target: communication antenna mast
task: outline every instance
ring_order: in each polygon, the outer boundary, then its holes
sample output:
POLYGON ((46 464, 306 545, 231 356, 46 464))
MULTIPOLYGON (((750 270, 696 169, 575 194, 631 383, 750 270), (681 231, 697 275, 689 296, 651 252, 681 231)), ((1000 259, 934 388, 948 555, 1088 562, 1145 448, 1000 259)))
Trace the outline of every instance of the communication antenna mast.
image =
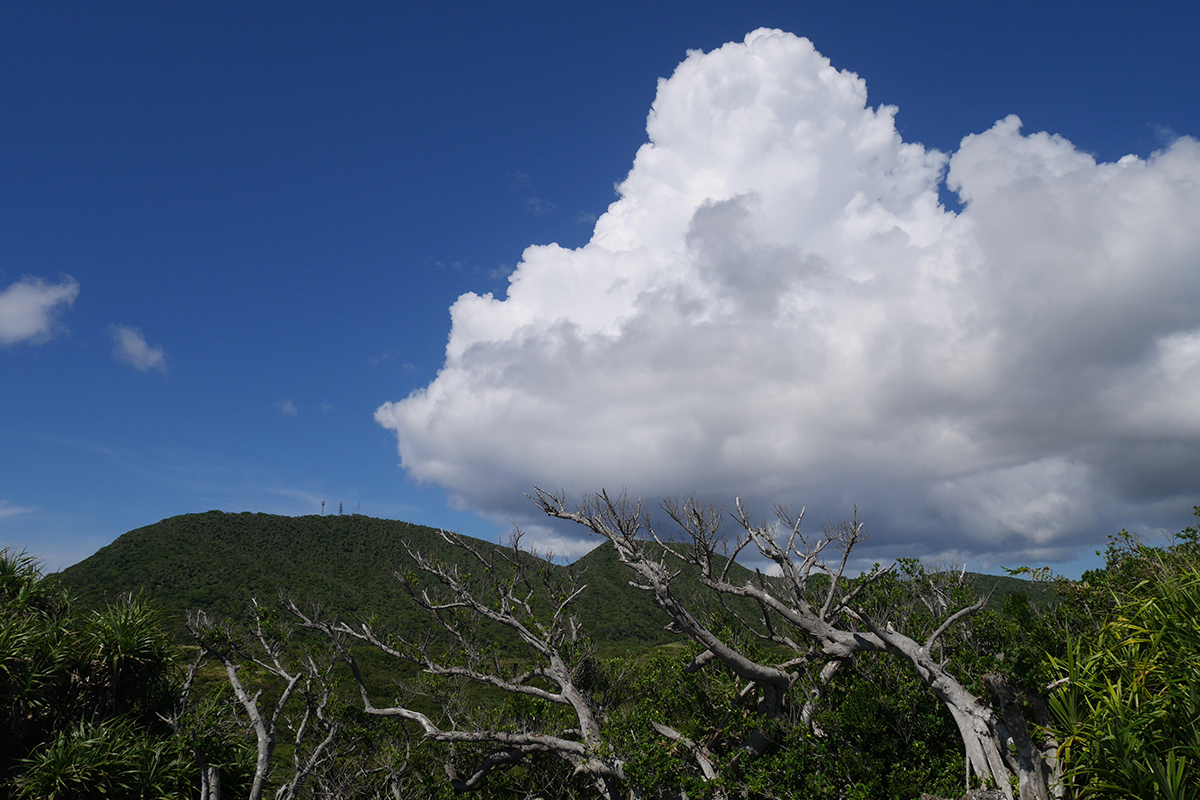
POLYGON ((343 506, 342 502, 339 502, 339 509, 338 514, 342 516, 343 510, 343 506))
POLYGON ((321 502, 321 514, 323 517, 324 512, 325 502, 323 499, 321 502))

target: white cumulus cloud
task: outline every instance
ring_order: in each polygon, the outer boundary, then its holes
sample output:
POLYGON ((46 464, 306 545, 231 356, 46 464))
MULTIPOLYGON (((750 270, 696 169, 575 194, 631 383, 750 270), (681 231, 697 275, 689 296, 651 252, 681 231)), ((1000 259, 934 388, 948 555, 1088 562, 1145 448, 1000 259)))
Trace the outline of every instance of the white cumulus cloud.
POLYGON ((114 343, 113 355, 120 361, 142 372, 147 372, 153 369, 165 374, 168 370, 165 354, 161 346, 150 346, 139 329, 127 326, 112 326, 111 333, 114 343))
POLYGON ((1200 143, 1184 137, 1151 156, 1101 164, 1060 136, 1023 132, 1015 115, 965 139, 949 156, 903 140, 894 126, 895 107, 869 107, 864 79, 833 67, 806 38, 760 29, 711 53, 693 52, 660 86, 647 123, 648 140, 588 244, 574 251, 553 245, 528 247, 504 298, 466 293, 454 305, 445 365, 429 386, 379 408, 375 420, 397 434, 403 468, 414 478, 443 486, 457 502, 498 520, 530 519, 522 494, 535 484, 579 494, 606 486, 653 498, 694 491, 714 499, 751 498, 764 513, 773 501, 809 505, 809 519, 842 518, 856 502, 881 548, 1056 560, 1123 524, 1163 519, 1198 501, 1200 480, 1200 143), (938 204, 942 180, 964 203, 958 214, 938 204))
POLYGON ((0 292, 0 344, 11 344, 21 341, 39 342, 51 337, 54 325, 56 312, 63 306, 71 306, 79 293, 79 283, 67 275, 60 283, 49 283, 38 277, 25 277, 0 292))

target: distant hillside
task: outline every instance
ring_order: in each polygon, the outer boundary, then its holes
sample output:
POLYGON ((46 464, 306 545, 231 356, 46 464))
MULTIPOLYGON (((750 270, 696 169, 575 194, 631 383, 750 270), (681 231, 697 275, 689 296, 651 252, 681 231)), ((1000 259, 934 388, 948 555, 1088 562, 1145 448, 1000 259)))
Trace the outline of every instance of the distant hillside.
MULTIPOLYGON (((413 606, 395 574, 407 574, 416 567, 403 545, 454 562, 462 556, 429 527, 353 514, 297 517, 212 511, 174 517, 127 533, 87 559, 59 573, 58 579, 86 607, 99 607, 128 591, 140 592, 165 611, 176 630, 182 634, 185 612, 200 608, 217 617, 241 617, 252 598, 272 604, 280 591, 304 603, 317 603, 346 621, 377 617, 384 626, 411 632, 428 627, 428 617, 413 606)), ((619 564, 611 547, 599 547, 566 569, 581 570, 588 588, 575 608, 585 633, 607 646, 645 647, 679 640, 663 630, 665 620, 647 593, 628 586, 632 574, 619 564)), ((993 603, 1012 591, 1032 592, 1037 600, 1045 600, 1028 581, 992 576, 970 575, 978 592, 994 590, 993 603)), ((703 593, 696 577, 685 570, 673 589, 685 601, 703 593)), ((482 551, 493 553, 499 545, 472 539, 482 551)))
MULTIPOLYGON (((200 609, 222 618, 243 615, 252 597, 272 603, 281 591, 303 603, 318 603, 345 620, 377 617, 386 625, 407 631, 426 627, 429 619, 412 604, 396 576, 416 569, 402 541, 417 551, 459 562, 461 554, 429 527, 356 515, 285 517, 266 514, 211 512, 174 517, 127 533, 87 559, 59 573, 58 579, 86 607, 98 607, 128 591, 141 592, 165 611, 180 632, 186 611, 200 609)), ((598 640, 654 644, 677 639, 662 630, 664 622, 649 596, 631 587, 612 553, 593 553, 571 567, 584 570, 588 597, 576 607, 585 631, 598 640)), ((493 553, 499 545, 472 539, 483 552, 493 553)))
POLYGON ((432 528, 354 515, 287 517, 257 513, 236 514, 214 511, 173 517, 127 533, 86 560, 64 570, 58 579, 87 606, 97 606, 127 591, 141 592, 180 621, 185 611, 199 608, 223 617, 243 614, 252 598, 273 602, 280 590, 294 597, 322 602, 344 615, 367 615, 387 608, 406 609, 406 597, 392 573, 412 566, 401 542, 406 540, 423 549, 435 549, 440 540, 432 528))
POLYGON ((965 577, 978 595, 990 595, 988 607, 1002 606, 1008 596, 1014 593, 1026 593, 1035 605, 1054 604, 1056 595, 1052 582, 1041 581, 1037 582, 1009 576, 988 575, 968 572, 965 577))

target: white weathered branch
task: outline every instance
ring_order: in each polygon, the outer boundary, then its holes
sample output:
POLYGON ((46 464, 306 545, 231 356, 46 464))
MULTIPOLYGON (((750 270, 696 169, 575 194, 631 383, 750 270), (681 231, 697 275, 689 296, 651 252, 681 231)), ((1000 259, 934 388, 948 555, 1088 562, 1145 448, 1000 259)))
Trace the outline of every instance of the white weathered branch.
POLYGON ((940 637, 950 628, 966 617, 975 614, 984 608, 990 598, 990 593, 970 606, 963 608, 946 618, 939 627, 930 634, 924 645, 926 651, 930 652, 940 637))
MULTIPOLYGON (((1043 775, 1033 775, 1026 763, 1008 765, 1006 725, 988 706, 965 689, 928 651, 948 629, 982 607, 982 601, 952 614, 935 629, 922 646, 887 621, 878 622, 857 602, 895 566, 879 568, 856 581, 850 592, 839 591, 852 549, 865 537, 865 528, 856 518, 839 529, 828 529, 824 538, 809 542, 801 531, 802 512, 793 518, 779 510, 780 521, 788 525, 787 546, 781 546, 773 529, 755 524, 738 499, 735 518, 747 533, 735 553, 753 540, 762 556, 776 564, 790 598, 777 597, 763 581, 737 584, 729 580, 730 564, 715 572, 712 564, 718 540, 713 512, 699 509, 691 497, 683 505, 669 500, 662 506, 692 541, 690 554, 671 548, 671 552, 696 568, 701 584, 721 594, 754 600, 763 612, 768 638, 780 639, 772 620, 777 617, 798 630, 829 660, 820 675, 822 684, 830 678, 842 660, 863 652, 883 652, 905 659, 952 715, 963 739, 970 773, 995 784, 1010 799, 1009 776, 1019 775, 1023 797, 1047 798, 1048 787, 1043 775), (816 611, 810 602, 807 584, 814 568, 829 575, 829 583, 816 611), (842 552, 838 565, 832 569, 821 560, 822 550, 834 541, 842 552), (862 627, 840 627, 843 614, 862 627)), ((671 593, 672 576, 661 563, 647 556, 639 538, 643 533, 662 543, 663 539, 646 522, 641 501, 632 504, 623 496, 614 499, 604 492, 585 498, 578 510, 567 509, 564 496, 535 488, 534 502, 549 516, 577 522, 610 540, 620 561, 637 573, 636 586, 653 592, 657 604, 669 615, 674 629, 687 634, 705 649, 688 669, 714 658, 763 691, 762 710, 777 713, 794 677, 783 670, 754 662, 701 625, 671 593)), ((801 716, 806 723, 812 720, 812 704, 806 704, 801 716)), ((764 740, 748 744, 749 753, 769 744, 764 740)))
POLYGON ((592 699, 575 682, 573 668, 559 647, 575 639, 575 621, 568 611, 586 587, 577 578, 558 584, 556 570, 519 549, 520 531, 513 536, 511 552, 497 552, 498 561, 458 535, 442 532, 443 539, 466 553, 472 563, 481 566, 482 576, 467 577, 454 565, 448 565, 406 547, 417 566, 441 588, 420 588, 411 580, 404 583, 414 602, 437 619, 467 655, 466 663, 447 663, 432 653, 429 643, 417 644, 397 639, 386 641, 365 622, 353 627, 307 615, 291 603, 289 609, 304 627, 319 631, 330 640, 353 674, 365 712, 372 715, 403 719, 418 725, 424 737, 439 742, 495 747, 469 776, 462 777, 450 767, 452 785, 458 792, 475 788, 493 768, 537 752, 553 753, 567 760, 577 773, 588 774, 606 796, 614 792, 612 781, 625 782, 622 762, 606 753, 592 699), (449 727, 406 705, 375 705, 367 690, 356 661, 345 644, 352 639, 365 642, 390 655, 417 664, 430 676, 474 681, 513 694, 534 697, 572 709, 578 726, 556 732, 516 732, 458 727, 449 708, 442 710, 450 720, 449 727), (504 669, 494 651, 488 666, 473 628, 468 628, 462 615, 491 622, 514 632, 536 664, 515 674, 504 669), (534 600, 543 592, 552 602, 548 613, 538 614, 534 600))
POLYGON ((689 750, 698 763, 704 780, 708 781, 713 780, 717 777, 717 773, 710 759, 712 754, 689 738, 683 736, 680 732, 670 727, 651 720, 651 725, 657 733, 673 741, 677 741, 689 750))

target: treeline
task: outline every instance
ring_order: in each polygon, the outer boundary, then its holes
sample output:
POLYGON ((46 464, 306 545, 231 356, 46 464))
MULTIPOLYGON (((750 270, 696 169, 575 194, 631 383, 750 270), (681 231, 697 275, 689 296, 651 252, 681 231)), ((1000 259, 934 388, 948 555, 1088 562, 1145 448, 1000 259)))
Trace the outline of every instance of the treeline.
POLYGON ((968 578, 908 561, 853 578, 837 566, 857 541, 854 523, 805 539, 798 526, 747 524, 719 541, 756 549, 781 544, 782 579, 749 574, 723 560, 708 509, 672 506, 673 537, 651 525, 640 508, 591 499, 575 511, 546 495, 544 508, 606 535, 603 570, 564 569, 522 552, 442 534, 408 546, 389 602, 406 608, 404 617, 310 605, 306 596, 244 595, 240 608, 188 616, 188 647, 176 643, 160 616, 134 595, 86 610, 24 556, 6 552, 0 560, 0 797, 452 797, 468 791, 483 797, 752 797, 875 798, 958 797, 972 784, 988 784, 1002 796, 1037 796, 1039 775, 1049 796, 1194 797, 1200 748, 1200 551, 1197 528, 1185 529, 1168 546, 1152 547, 1122 533, 1109 543, 1105 567, 1074 581, 1055 579, 1051 602, 1016 591, 985 607, 968 578), (621 655, 597 645, 581 615, 597 586, 621 580, 656 613, 654 628, 672 627, 675 643, 651 642, 621 655), (971 765, 971 749, 959 716, 972 702, 947 703, 951 685, 978 704, 978 720, 1002 746, 990 777, 971 765), (932 682, 929 670, 940 670, 951 683, 932 682), (901 653, 908 640, 927 653, 901 653), (404 623, 419 616, 437 627, 404 623))

